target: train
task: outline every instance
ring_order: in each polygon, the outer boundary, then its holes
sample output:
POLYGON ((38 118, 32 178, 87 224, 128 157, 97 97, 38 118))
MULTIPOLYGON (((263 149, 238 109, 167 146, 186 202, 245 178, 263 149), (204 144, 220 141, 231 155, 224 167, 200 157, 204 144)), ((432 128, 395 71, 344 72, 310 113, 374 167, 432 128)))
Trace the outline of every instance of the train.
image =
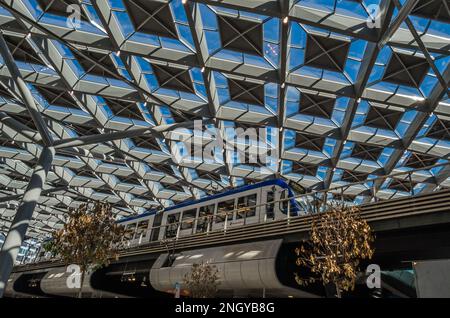
POLYGON ((305 208, 295 199, 296 194, 286 181, 279 179, 273 179, 254 184, 247 185, 192 201, 188 201, 159 211, 153 210, 140 215, 121 219, 117 222, 125 228, 124 243, 128 246, 134 246, 156 241, 182 237, 200 233, 227 229, 274 220, 284 219, 288 216, 296 216, 305 212, 305 208))

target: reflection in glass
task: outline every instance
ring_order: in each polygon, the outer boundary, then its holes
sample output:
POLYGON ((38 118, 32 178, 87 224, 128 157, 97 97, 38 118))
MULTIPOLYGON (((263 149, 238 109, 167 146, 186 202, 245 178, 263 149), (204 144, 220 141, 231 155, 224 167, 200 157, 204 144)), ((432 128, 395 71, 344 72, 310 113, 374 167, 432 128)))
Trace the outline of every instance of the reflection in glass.
POLYGON ((234 199, 232 199, 225 201, 221 202, 218 204, 218 208, 216 216, 216 223, 220 223, 225 221, 226 216, 228 215, 228 220, 233 217, 232 216, 234 208, 234 199))
POLYGON ((255 208, 257 195, 253 194, 248 196, 242 197, 238 199, 237 208, 238 209, 237 213, 236 218, 239 219, 246 217, 251 217, 256 215, 256 206, 255 208))

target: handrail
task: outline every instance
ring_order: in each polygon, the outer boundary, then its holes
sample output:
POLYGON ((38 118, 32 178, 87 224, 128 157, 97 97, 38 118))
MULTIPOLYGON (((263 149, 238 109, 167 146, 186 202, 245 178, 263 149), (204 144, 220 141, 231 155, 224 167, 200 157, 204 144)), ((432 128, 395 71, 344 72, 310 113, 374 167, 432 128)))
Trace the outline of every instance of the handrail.
MULTIPOLYGON (((265 224, 253 224, 242 227, 238 227, 230 229, 225 236, 218 231, 210 233, 198 233, 192 236, 181 237, 177 242, 176 248, 181 249, 214 244, 221 244, 225 242, 240 241, 250 239, 259 239, 276 235, 283 235, 304 232, 309 230, 310 222, 312 215, 295 216, 290 220, 285 219, 272 221, 265 224)), ((379 203, 371 203, 374 205, 380 206, 380 210, 361 211, 362 217, 370 223, 400 217, 414 216, 445 211, 449 214, 448 203, 443 201, 448 201, 446 196, 439 196, 438 200, 439 204, 431 206, 425 202, 421 203, 430 208, 422 208, 421 205, 415 206, 411 209, 410 202, 398 202, 398 208, 389 208, 386 210, 382 207, 385 202, 379 203)), ((131 256, 137 254, 159 252, 164 251, 164 248, 158 245, 159 242, 151 242, 142 246, 135 246, 132 249, 122 250, 121 257, 131 256)), ((434 201, 435 193, 427 195, 429 201, 434 201)))

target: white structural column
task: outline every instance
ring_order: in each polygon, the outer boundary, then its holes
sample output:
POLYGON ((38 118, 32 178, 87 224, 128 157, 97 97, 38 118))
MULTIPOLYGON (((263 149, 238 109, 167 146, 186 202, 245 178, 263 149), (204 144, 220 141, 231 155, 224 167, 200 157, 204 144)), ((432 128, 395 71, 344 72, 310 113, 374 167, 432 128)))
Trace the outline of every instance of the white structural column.
POLYGON ((12 223, 0 252, 0 299, 3 295, 4 291, 8 279, 14 265, 14 262, 18 254, 34 211, 36 205, 38 201, 49 170, 52 163, 55 151, 52 147, 45 147, 43 149, 21 202, 12 223))
POLYGON ((30 115, 39 133, 43 143, 44 147, 32 175, 20 205, 19 206, 0 252, 0 298, 3 296, 4 290, 20 248, 22 244, 36 205, 40 196, 49 170, 52 164, 55 152, 52 136, 36 105, 34 98, 20 72, 2 34, 0 32, 0 53, 7 68, 16 86, 15 89, 22 100, 30 115))

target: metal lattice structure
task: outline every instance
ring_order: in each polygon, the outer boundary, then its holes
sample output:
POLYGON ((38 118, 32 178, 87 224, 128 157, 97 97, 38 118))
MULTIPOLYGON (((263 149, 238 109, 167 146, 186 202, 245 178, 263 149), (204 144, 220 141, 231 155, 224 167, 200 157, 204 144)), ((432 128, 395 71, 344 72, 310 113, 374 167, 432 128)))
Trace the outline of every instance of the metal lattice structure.
MULTIPOLYGON (((450 103, 448 85, 450 78, 450 2, 446 0, 146 0, 0 0, 0 29, 22 77, 34 99, 41 122, 33 117, 2 57, 0 71, 0 197, 18 196, 0 207, 0 230, 6 232, 37 161, 44 147, 51 143, 57 151, 28 231, 28 236, 38 238, 59 227, 66 211, 90 199, 111 202, 119 215, 129 215, 199 197, 225 189, 268 178, 281 177, 311 189, 323 189, 349 183, 361 182, 345 190, 347 198, 356 202, 366 202, 368 188, 380 198, 414 194, 450 186, 450 167, 443 165, 450 156, 450 103), (228 129, 262 128, 268 133, 262 142, 277 150, 277 161, 248 163, 237 158, 224 146, 233 138, 228 129), (214 160, 183 157, 183 141, 190 140, 202 149, 219 139, 224 149, 214 148, 214 160), (376 177, 434 165, 438 166, 412 174, 409 180, 393 177, 380 182, 370 180, 376 177), (203 127, 212 133, 196 142, 194 120, 202 120, 203 127)), ((244 148, 252 141, 243 138, 244 148)))

